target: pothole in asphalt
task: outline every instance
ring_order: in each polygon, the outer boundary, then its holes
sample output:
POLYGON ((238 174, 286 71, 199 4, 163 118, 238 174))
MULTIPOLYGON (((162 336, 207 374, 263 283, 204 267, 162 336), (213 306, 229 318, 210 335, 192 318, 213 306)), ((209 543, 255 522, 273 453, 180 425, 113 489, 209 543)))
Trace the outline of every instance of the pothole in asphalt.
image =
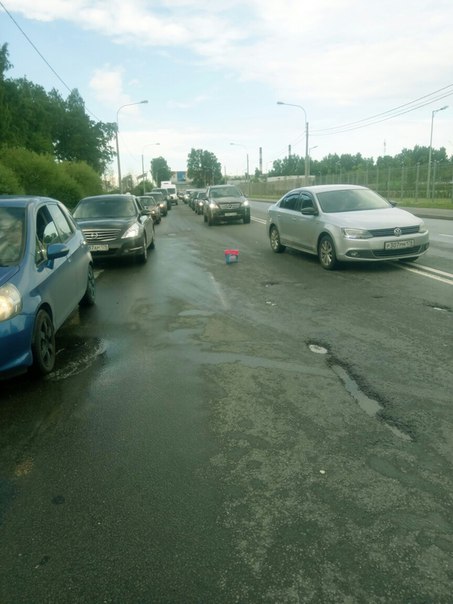
POLYGON ((356 401, 361 409, 366 412, 369 416, 378 419, 398 437, 405 441, 412 441, 412 437, 408 433, 397 427, 396 422, 389 416, 382 414, 384 407, 377 401, 367 396, 361 389, 357 383, 347 372, 342 366, 333 364, 331 368, 344 384, 346 390, 356 401))
POLYGON ((318 354, 327 354, 328 352, 328 350, 322 346, 314 344, 309 344, 308 347, 311 352, 318 354))
MULTIPOLYGON (((400 423, 386 413, 382 404, 366 395, 355 380, 349 374, 343 366, 331 363, 330 367, 342 382, 346 390, 357 403, 362 410, 366 412, 369 416, 379 420, 395 435, 405 441, 412 441, 413 439, 408 430, 406 431, 400 423)), ((309 342, 308 347, 311 352, 324 355, 329 353, 328 349, 321 345, 309 342)))
POLYGON ((430 304, 426 304, 428 307, 434 309, 432 310, 447 312, 453 312, 453 309, 447 306, 441 305, 430 304))

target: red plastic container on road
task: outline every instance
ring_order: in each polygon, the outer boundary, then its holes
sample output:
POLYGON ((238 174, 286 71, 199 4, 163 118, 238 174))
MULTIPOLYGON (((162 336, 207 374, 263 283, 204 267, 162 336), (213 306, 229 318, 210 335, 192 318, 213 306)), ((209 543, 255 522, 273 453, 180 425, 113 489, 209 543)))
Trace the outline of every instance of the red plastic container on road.
POLYGON ((237 263, 239 259, 239 250, 232 249, 228 249, 224 251, 226 264, 228 264, 237 263))

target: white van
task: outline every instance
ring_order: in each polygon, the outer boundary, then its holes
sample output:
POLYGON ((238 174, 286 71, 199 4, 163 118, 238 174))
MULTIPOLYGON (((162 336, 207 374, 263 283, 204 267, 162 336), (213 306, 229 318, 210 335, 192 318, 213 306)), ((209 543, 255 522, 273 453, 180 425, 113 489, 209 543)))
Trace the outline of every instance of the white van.
POLYGON ((178 203, 177 190, 175 185, 170 182, 172 181, 162 181, 160 186, 168 191, 168 194, 171 200, 172 204, 177 205, 178 203))

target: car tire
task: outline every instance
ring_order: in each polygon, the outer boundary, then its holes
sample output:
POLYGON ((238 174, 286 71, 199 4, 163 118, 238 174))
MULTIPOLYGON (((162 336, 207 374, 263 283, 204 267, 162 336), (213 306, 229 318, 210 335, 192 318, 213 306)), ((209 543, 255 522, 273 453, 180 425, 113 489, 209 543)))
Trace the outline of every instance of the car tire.
POLYGON ((41 308, 36 317, 33 335, 32 349, 33 361, 33 368, 36 373, 41 375, 45 375, 49 373, 53 370, 56 356, 55 341, 55 332, 52 320, 48 312, 41 308))
POLYGON ((321 237, 318 246, 318 255, 319 261, 322 267, 327 270, 334 270, 338 265, 334 244, 332 239, 329 235, 325 235, 321 237))
POLYGON ((213 226, 214 224, 214 218, 210 214, 207 218, 208 226, 213 226))
POLYGON ((247 215, 245 215, 243 219, 243 223, 245 224, 249 224, 251 222, 251 218, 249 214, 247 215))
POLYGON ((95 303, 95 294, 96 290, 94 270, 92 265, 89 265, 88 272, 87 281, 87 285, 86 290, 79 304, 83 306, 93 306, 95 303))
POLYGON ((205 214, 203 214, 203 219, 206 224, 207 221, 207 215, 205 214))
POLYGON ((282 245, 280 239, 279 231, 275 225, 273 225, 270 230, 269 236, 270 240, 271 249, 276 253, 283 253, 286 248, 286 246, 282 245))
POLYGON ((144 264, 147 262, 148 256, 148 245, 147 241, 146 236, 144 236, 143 243, 142 251, 139 257, 140 262, 144 264))

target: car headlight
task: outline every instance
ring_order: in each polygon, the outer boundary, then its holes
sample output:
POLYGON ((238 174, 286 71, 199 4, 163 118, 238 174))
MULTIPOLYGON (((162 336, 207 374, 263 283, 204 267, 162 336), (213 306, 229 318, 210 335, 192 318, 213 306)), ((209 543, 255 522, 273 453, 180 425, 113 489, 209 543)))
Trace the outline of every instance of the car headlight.
POLYGON ((14 285, 9 284, 0 287, 0 321, 5 321, 15 316, 21 312, 22 308, 22 299, 20 293, 14 285))
POLYGON ((217 209, 220 207, 217 204, 212 201, 210 202, 209 203, 209 207, 212 209, 217 209))
POLYGON ((135 224, 131 225, 122 236, 121 238, 131 238, 138 237, 140 232, 139 226, 136 222, 135 224))
POLYGON ((249 202, 246 198, 243 202, 243 206, 249 206, 249 202))
POLYGON ((342 228, 341 230, 344 237, 348 239, 367 239, 372 238, 372 234, 367 230, 366 229, 352 228, 342 228))
POLYGON ((419 225, 419 233, 424 233, 428 232, 428 230, 424 222, 422 221, 419 225))

